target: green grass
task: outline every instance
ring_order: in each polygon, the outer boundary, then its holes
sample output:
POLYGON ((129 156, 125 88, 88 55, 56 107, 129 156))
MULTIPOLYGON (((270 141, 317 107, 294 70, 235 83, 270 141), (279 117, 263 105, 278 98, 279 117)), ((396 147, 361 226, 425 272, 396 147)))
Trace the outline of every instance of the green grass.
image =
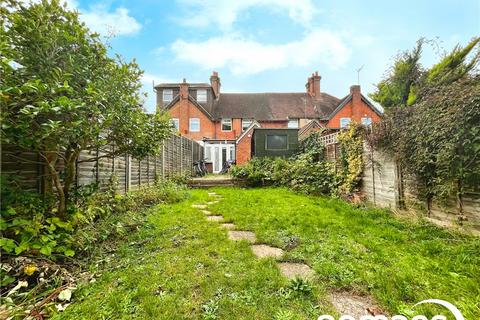
POLYGON ((213 223, 207 222, 199 210, 191 208, 191 204, 208 201, 207 190, 194 190, 190 199, 179 204, 157 207, 145 226, 138 232, 131 235, 129 241, 119 247, 109 267, 95 283, 82 286, 74 294, 74 302, 64 313, 57 315, 57 319, 105 319, 109 318, 170 319, 314 319, 323 313, 334 314, 326 299, 329 290, 348 290, 371 295, 391 314, 407 312, 415 303, 428 298, 444 299, 459 307, 466 319, 475 319, 480 313, 480 240, 441 229, 424 222, 401 220, 382 210, 357 208, 339 200, 299 195, 284 189, 246 189, 223 188, 214 190, 223 196, 222 202, 209 206, 210 211, 221 214, 242 229, 255 231, 259 241, 286 249, 285 261, 306 261, 318 274, 310 285, 312 290, 293 291, 290 283, 280 276, 273 259, 256 260, 245 241, 238 243, 227 240, 226 232, 213 223))

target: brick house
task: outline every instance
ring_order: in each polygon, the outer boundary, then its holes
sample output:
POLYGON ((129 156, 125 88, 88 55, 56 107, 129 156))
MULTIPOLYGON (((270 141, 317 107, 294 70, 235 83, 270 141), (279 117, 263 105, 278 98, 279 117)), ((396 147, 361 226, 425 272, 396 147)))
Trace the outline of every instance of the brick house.
POLYGON ((211 170, 215 173, 220 171, 224 161, 233 160, 238 164, 248 161, 251 157, 251 140, 254 128, 293 128, 300 129, 300 135, 305 135, 322 127, 332 130, 339 130, 347 126, 350 121, 360 122, 366 124, 379 121, 382 113, 362 94, 358 85, 351 86, 349 94, 341 99, 335 97, 320 90, 320 76, 317 71, 308 78, 305 92, 273 93, 220 93, 221 84, 218 72, 213 72, 210 78, 210 83, 187 83, 185 79, 180 83, 165 83, 156 85, 155 90, 157 94, 157 110, 167 110, 171 117, 174 125, 180 134, 204 144, 206 161, 211 163, 211 170))

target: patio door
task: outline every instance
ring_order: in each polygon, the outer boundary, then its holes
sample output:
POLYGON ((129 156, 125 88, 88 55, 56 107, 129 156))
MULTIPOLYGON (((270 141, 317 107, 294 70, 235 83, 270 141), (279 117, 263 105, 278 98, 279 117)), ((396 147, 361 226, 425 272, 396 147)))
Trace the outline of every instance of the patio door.
POLYGON ((212 152, 213 173, 219 173, 222 169, 225 162, 231 160, 233 161, 235 157, 235 145, 233 144, 210 144, 212 152))

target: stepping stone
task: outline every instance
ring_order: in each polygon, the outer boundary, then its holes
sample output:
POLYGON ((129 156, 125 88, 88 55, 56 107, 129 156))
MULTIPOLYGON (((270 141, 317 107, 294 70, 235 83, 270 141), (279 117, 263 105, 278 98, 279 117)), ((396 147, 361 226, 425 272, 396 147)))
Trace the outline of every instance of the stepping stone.
POLYGON ((207 205, 209 205, 214 204, 219 202, 215 201, 209 201, 208 203, 207 201, 207 205))
POLYGON ((228 236, 230 240, 239 241, 245 240, 251 243, 255 243, 256 239, 256 237, 254 233, 249 231, 229 231, 228 234, 228 236))
POLYGON ((302 263, 280 262, 282 263, 278 263, 278 266, 282 275, 289 279, 293 279, 298 277, 304 279, 311 279, 315 273, 308 265, 302 263))
POLYGON ((252 245, 251 247, 252 251, 257 257, 262 258, 270 257, 279 258, 283 255, 283 250, 279 248, 277 248, 262 244, 258 245, 252 245))
POLYGON ((206 215, 212 215, 212 212, 211 212, 207 210, 200 210, 206 215))
POLYGON ((373 300, 371 297, 365 296, 360 296, 346 291, 344 292, 335 292, 330 294, 329 298, 332 304, 337 310, 340 314, 353 316, 356 319, 360 319, 360 317, 368 315, 371 316, 382 315, 380 314, 386 315, 382 311, 373 300))
POLYGON ((208 195, 211 196, 216 196, 218 195, 214 192, 208 192, 208 195))
POLYGON ((234 229, 235 229, 235 225, 232 223, 224 223, 220 225, 222 228, 231 230, 234 229))
POLYGON ((209 215, 211 216, 207 216, 207 221, 211 221, 218 222, 223 221, 223 216, 219 215, 209 215))
POLYGON ((195 208, 202 209, 206 209, 207 207, 207 205, 203 204, 193 204, 192 207, 195 208))

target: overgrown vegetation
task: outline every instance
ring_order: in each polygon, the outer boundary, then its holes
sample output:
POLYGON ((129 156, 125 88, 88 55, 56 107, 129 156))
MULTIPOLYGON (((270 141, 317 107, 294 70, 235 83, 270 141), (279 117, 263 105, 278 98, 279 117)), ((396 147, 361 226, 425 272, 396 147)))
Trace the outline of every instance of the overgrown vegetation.
POLYGON ((255 158, 243 165, 233 167, 230 172, 235 177, 243 180, 250 186, 285 186, 304 193, 342 196, 347 197, 357 191, 363 167, 363 140, 365 128, 357 123, 352 122, 348 129, 339 134, 338 139, 340 143, 341 157, 339 163, 326 158, 325 147, 319 140, 321 132, 314 133, 301 142, 300 153, 291 158, 255 158))
POLYGON ((1 304, 9 308, 0 312, 6 312, 11 316, 18 316, 28 309, 31 316, 42 313, 51 313, 54 309, 54 301, 62 291, 74 288, 79 273, 85 271, 85 267, 91 263, 90 259, 98 256, 101 260, 106 252, 111 252, 124 239, 143 225, 147 218, 146 209, 152 205, 178 202, 186 198, 186 188, 169 181, 162 181, 151 187, 143 187, 123 195, 116 193, 116 187, 114 182, 107 188, 101 191, 94 185, 78 189, 75 193, 75 212, 69 222, 64 222, 54 215, 49 207, 38 195, 7 187, 2 183, 2 215, 0 219, 0 225, 2 249, 1 292, 1 304), (17 288, 19 284, 26 288, 17 288), (54 296, 48 299, 49 294, 54 296), (75 255, 75 259, 69 258, 75 255))
POLYGON ((445 199, 456 196, 458 213, 462 214, 462 198, 466 190, 480 186, 480 76, 478 69, 480 58, 480 38, 475 38, 464 47, 457 46, 436 64, 429 69, 422 67, 419 61, 424 43, 422 39, 411 52, 406 52, 398 57, 391 71, 383 81, 379 83, 377 92, 371 96, 386 107, 386 119, 374 128, 374 145, 393 154, 407 175, 413 178, 414 187, 418 192, 420 199, 425 200, 427 211, 430 212, 433 198, 445 199))

